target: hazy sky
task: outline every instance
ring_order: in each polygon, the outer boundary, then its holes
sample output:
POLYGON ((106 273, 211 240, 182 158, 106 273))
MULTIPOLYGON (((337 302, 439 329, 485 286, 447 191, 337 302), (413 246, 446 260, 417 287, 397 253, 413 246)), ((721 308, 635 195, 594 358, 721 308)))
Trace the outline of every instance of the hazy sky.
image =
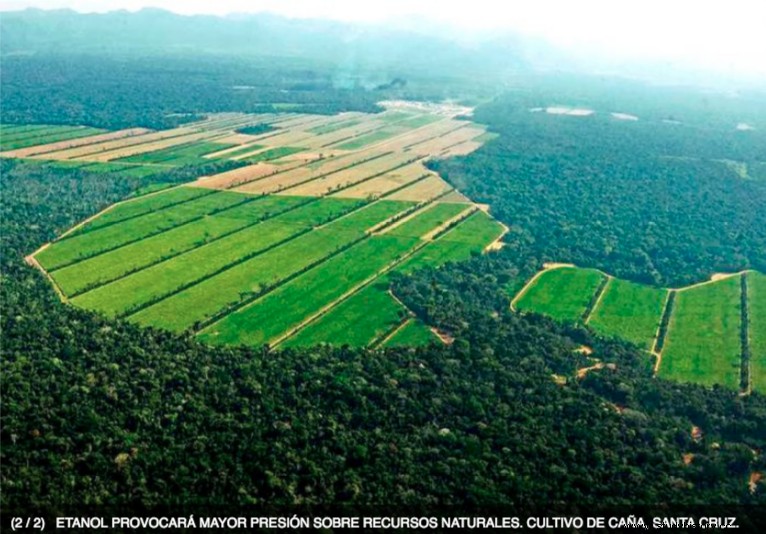
POLYGON ((485 30, 506 28, 545 38, 556 44, 588 50, 616 57, 679 60, 697 65, 766 74, 766 0, 476 0, 457 2, 445 0, 388 0, 372 2, 360 0, 0 0, 0 9, 18 9, 31 6, 45 8, 69 7, 81 11, 133 10, 148 6, 160 7, 184 14, 219 14, 268 11, 294 17, 335 19, 351 21, 380 21, 412 15, 425 16, 474 30, 485 30))

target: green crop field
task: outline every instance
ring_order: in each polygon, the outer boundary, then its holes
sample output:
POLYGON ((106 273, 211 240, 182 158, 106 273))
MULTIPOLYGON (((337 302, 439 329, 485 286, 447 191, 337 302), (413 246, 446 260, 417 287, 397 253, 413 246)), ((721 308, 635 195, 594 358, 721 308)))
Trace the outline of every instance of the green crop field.
POLYGON ((237 146, 238 145, 212 142, 197 142, 171 147, 150 152, 122 158, 116 161, 128 163, 153 163, 171 166, 178 166, 205 163, 203 156, 237 146))
POLYGON ((305 201, 299 197, 264 197, 247 204, 170 229, 166 231, 54 271, 50 273, 66 296, 81 292, 85 288, 115 280, 130 272, 203 245, 209 242, 253 224, 282 210, 289 209, 305 201), (238 214, 243 211, 245 216, 238 214))
POLYGON ((59 126, 41 125, 38 127, 20 127, 26 129, 13 129, 3 128, 0 132, 0 150, 12 150, 73 139, 105 133, 108 130, 79 126, 59 126))
POLYGON ((266 147, 264 145, 252 144, 253 145, 248 145, 238 149, 229 151, 224 154, 219 155, 212 158, 217 160, 220 159, 230 159, 242 155, 257 151, 266 147))
POLYGON ((747 274, 748 296, 749 328, 750 352, 750 373, 751 383, 754 390, 766 393, 766 275, 756 272, 751 272, 747 274))
POLYGON ((438 339, 424 323, 416 319, 411 319, 389 339, 382 345, 385 347, 399 347, 422 346, 427 345, 431 343, 438 342, 438 339))
POLYGON ((250 163, 255 163, 263 161, 269 161, 277 159, 301 152, 305 150, 304 148, 296 147, 277 147, 279 148, 268 149, 248 157, 244 158, 239 161, 244 161, 250 163))
POLYGON ((429 232, 439 227, 468 208, 465 204, 435 203, 424 210, 415 214, 412 218, 404 221, 387 232, 387 235, 393 235, 407 237, 420 237, 429 232))
POLYGON ((388 236, 373 236, 329 259, 317 268, 311 270, 258 300, 253 304, 229 314, 222 320, 203 330, 202 339, 212 343, 260 345, 271 342, 279 335, 295 327, 315 310, 321 309, 398 259, 416 244, 417 239, 388 236))
POLYGON ((54 243, 38 255, 38 260, 46 269, 53 270, 86 258, 169 229, 211 213, 232 207, 238 204, 255 200, 258 197, 250 197, 235 193, 217 192, 166 209, 159 212, 150 213, 115 224, 106 226, 92 231, 81 233, 54 243))
MULTIPOLYGON (((83 307, 96 309, 110 315, 123 313, 170 294, 177 288, 197 282, 221 269, 234 265, 243 258, 274 246, 288 239, 299 236, 305 239, 315 234, 305 234, 314 224, 325 220, 328 216, 340 214, 356 206, 355 202, 339 203, 332 199, 324 199, 278 216, 158 264, 72 299, 74 303, 83 307), (294 222, 295 211, 305 211, 301 224, 294 222)), ((158 303, 159 309, 147 313, 151 314, 172 306, 175 301, 182 301, 199 294, 204 301, 205 290, 217 293, 216 297, 225 305, 230 294, 225 292, 223 282, 231 281, 233 291, 239 283, 249 291, 248 279, 253 277, 250 270, 264 260, 255 258, 235 266, 201 288, 195 285, 182 295, 175 295, 172 301, 158 303), (213 289, 216 283, 222 283, 220 287, 213 289)), ((299 251, 293 243, 286 245, 287 253, 296 262, 300 261, 299 251)), ((213 306, 217 299, 211 299, 207 306, 213 306)), ((334 244, 329 238, 327 247, 334 244)), ((189 315, 196 310, 186 310, 189 315)), ((321 237, 326 233, 315 232, 321 237)))
POLYGON ((667 290, 660 289, 617 279, 611 279, 608 284, 600 301, 593 311, 588 324, 595 330, 603 334, 622 338, 638 345, 645 349, 651 349, 653 341, 661 320, 665 301, 667 297, 667 290))
POLYGON ((499 238, 503 234, 504 230, 503 226, 486 213, 482 211, 477 211, 460 224, 461 232, 451 232, 444 237, 449 241, 457 241, 474 245, 481 245, 482 249, 499 238))
POLYGON ((382 277, 341 303, 319 319, 306 327, 280 345, 280 347, 312 346, 319 343, 340 344, 361 347, 366 346, 401 322, 406 310, 388 294, 388 278, 382 277))
POLYGON ((739 387, 740 373, 741 339, 740 277, 732 277, 727 279, 677 292, 659 372, 660 376, 686 382, 694 382, 707 385, 720 384, 735 389, 739 387))
POLYGON ((79 232, 88 231, 129 218, 153 212, 178 203, 185 202, 214 192, 207 189, 188 187, 179 187, 162 193, 115 205, 112 209, 104 213, 94 220, 82 227, 79 232))
POLYGON ((541 274, 516 303, 516 309, 523 311, 530 311, 546 315, 561 321, 577 321, 581 319, 587 307, 605 276, 596 270, 567 267, 563 267, 549 270, 541 274))
MULTIPOLYGON (((389 275, 384 275, 285 341, 281 346, 285 347, 306 346, 318 343, 341 344, 348 344, 352 346, 367 346, 400 323, 403 315, 407 313, 406 309, 389 294, 389 275)), ((392 272, 407 274, 424 267, 436 268, 449 261, 460 261, 481 250, 486 244, 472 245, 461 240, 469 232, 474 232, 474 226, 463 223, 456 226, 440 238, 420 248, 417 252, 395 267, 392 272), (447 241, 447 236, 453 237, 456 241, 447 241)), ((490 225, 495 224, 491 221, 485 222, 490 225)), ((384 235, 393 235, 392 231, 384 235)), ((412 237, 418 237, 407 232, 412 237)))
MULTIPOLYGON (((152 324, 175 330, 180 330, 191 327, 196 322, 206 320, 228 305, 237 303, 257 292, 264 287, 277 283, 326 258, 342 247, 353 243, 364 236, 366 228, 389 217, 392 203, 378 206, 374 205, 361 209, 318 230, 305 233, 297 238, 236 265, 187 289, 136 313, 131 319, 144 324, 152 324), (378 219, 372 218, 377 213, 378 219)), ((177 281, 179 277, 175 276, 172 280, 177 281)))

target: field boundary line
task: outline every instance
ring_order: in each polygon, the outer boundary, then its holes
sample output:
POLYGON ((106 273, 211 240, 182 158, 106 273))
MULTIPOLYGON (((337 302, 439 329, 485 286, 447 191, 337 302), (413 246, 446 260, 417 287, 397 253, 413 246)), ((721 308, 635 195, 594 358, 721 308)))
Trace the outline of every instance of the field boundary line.
MULTIPOLYGON (((205 193, 205 194, 169 204, 148 212, 136 214, 125 218, 110 222, 96 228, 89 229, 76 235, 84 235, 98 230, 116 225, 127 221, 132 220, 151 214, 163 211, 168 208, 170 208, 208 196, 212 193, 205 193)), ((84 221, 77 226, 80 227, 85 224, 102 215, 107 211, 124 202, 120 202, 112 205, 104 210, 84 221)), ((67 233, 58 237, 54 242, 70 239, 77 236, 68 235, 78 227, 72 227, 67 233)), ((163 189, 159 191, 138 197, 132 200, 142 199, 154 194, 165 193, 176 187, 163 189)), ((216 190, 211 190, 213 195, 216 190)))
POLYGON ((51 276, 49 272, 45 270, 34 255, 48 247, 51 243, 47 243, 32 254, 29 255, 24 258, 25 262, 32 267, 37 269, 42 273, 44 277, 48 279, 62 303, 67 304, 69 301, 67 297, 56 282, 51 276))
POLYGON ((665 316, 666 312, 670 299, 670 295, 673 290, 665 288, 665 295, 659 321, 652 340, 652 344, 649 351, 652 354, 659 357, 659 353, 657 350, 657 346, 662 327, 663 319, 665 316))
MULTIPOLYGON (((58 266, 50 270, 53 272, 81 262, 113 251, 141 241, 150 238, 204 219, 205 217, 219 214, 230 209, 236 208, 256 201, 264 197, 255 196, 233 205, 207 212, 180 223, 145 235, 120 244, 111 248, 102 250, 90 255, 76 258, 74 261, 58 266)), ((198 198, 203 198, 209 195, 204 195, 198 198)))
POLYGON ((518 311, 516 305, 521 298, 525 295, 543 274, 551 270, 563 268, 570 268, 572 267, 577 268, 574 264, 556 263, 547 263, 543 265, 543 269, 539 270, 521 289, 511 301, 510 306, 511 311, 518 311))
MULTIPOLYGON (((498 223, 503 229, 501 233, 494 241, 489 244, 484 248, 483 252, 488 252, 501 249, 503 244, 503 239, 510 231, 510 227, 504 223, 492 217, 492 219, 498 223)), ((479 208, 477 204, 477 209, 484 211, 479 208)), ((454 190, 457 191, 457 189, 454 190)))
MULTIPOLYGON (((416 162, 423 158, 417 157, 411 160, 408 160, 401 164, 397 164, 393 167, 389 168, 367 177, 365 177, 357 181, 343 186, 336 189, 327 191, 319 196, 329 196, 349 188, 379 177, 416 162)), ((373 160, 383 158, 381 157, 368 160, 339 169, 323 175, 317 176, 275 191, 269 194, 284 194, 290 190, 320 179, 336 174, 342 171, 351 169, 356 166, 366 163, 373 160)), ((384 155, 386 156, 394 153, 389 153, 384 155)))
POLYGON ((602 281, 596 291, 592 299, 595 298, 595 301, 592 300, 592 304, 589 303, 589 308, 585 310, 584 319, 584 324, 588 324, 593 315, 600 304, 604 296, 612 282, 613 278, 611 275, 605 274, 606 279, 602 281))
MULTIPOLYGON (((394 154, 394 152, 385 152, 383 153, 375 154, 368 158, 353 162, 348 165, 335 170, 318 175, 281 189, 277 189, 271 192, 261 194, 277 194, 296 186, 305 184, 316 179, 323 178, 332 174, 343 171, 388 155, 394 154)), ((243 186, 270 178, 293 170, 303 168, 316 161, 302 163, 292 167, 279 170, 271 174, 257 177, 253 179, 237 183, 223 189, 232 191, 246 194, 246 191, 237 191, 238 188, 243 186)), ((213 178, 218 175, 213 175, 206 178, 213 178)), ((257 163, 252 165, 259 165, 257 163)))
POLYGON ((752 391, 751 362, 752 357, 750 333, 750 309, 749 294, 748 273, 742 273, 740 280, 740 290, 741 294, 740 311, 740 329, 741 344, 740 355, 741 360, 740 371, 740 396, 745 396, 750 395, 752 391))
POLYGON ((668 289, 668 299, 662 316, 657 339, 653 348, 653 353, 656 357, 654 368, 654 375, 657 376, 661 367, 662 359, 667 340, 670 334, 672 325, 675 317, 676 299, 678 291, 673 289, 668 289))
POLYGON ((402 321, 387 332, 372 341, 368 346, 368 348, 375 349, 381 348, 389 341, 398 333, 406 327, 410 323, 416 319, 412 316, 408 316, 402 321))
POLYGON ((306 202, 292 206, 263 218, 258 219, 244 226, 231 230, 202 243, 196 244, 190 248, 173 253, 159 258, 149 263, 137 267, 131 270, 125 272, 116 277, 93 285, 77 292, 72 293, 71 298, 78 297, 98 288, 112 283, 157 265, 194 251, 243 231, 245 231, 291 211, 302 208, 320 199, 311 199, 306 202))
POLYGON ((266 342, 270 349, 276 347, 285 340, 296 334, 303 329, 331 311, 337 306, 344 302, 399 265, 432 241, 428 241, 420 240, 400 257, 390 262, 370 276, 349 289, 337 298, 305 318, 291 329, 266 342))
POLYGON ((746 269, 738 272, 728 273, 717 273, 713 275, 710 279, 690 285, 677 288, 670 288, 679 292, 685 291, 699 287, 715 283, 738 276, 740 276, 749 272, 753 269, 746 269))
MULTIPOLYGON (((466 208, 451 218, 425 233, 420 236, 420 239, 432 242, 444 235, 455 226, 469 217, 478 211, 478 207, 474 205, 468 205, 466 208)), ((438 202, 434 201, 432 205, 436 205, 438 202)))
MULTIPOLYGON (((406 117, 388 123, 384 123, 378 126, 359 134, 340 139, 332 142, 325 145, 321 145, 320 148, 332 147, 335 145, 344 144, 358 138, 396 125, 399 123, 412 119, 414 117, 406 117)), ((364 150, 371 149, 382 144, 388 143, 401 137, 412 133, 424 128, 450 120, 452 118, 445 118, 422 126, 408 130, 362 147, 364 150)), ((383 112, 380 115, 387 113, 383 112)))
MULTIPOLYGON (((393 229, 422 214, 435 208, 437 204, 436 202, 429 202, 425 204, 419 203, 415 206, 419 209, 415 209, 388 225, 380 224, 381 228, 371 230, 371 233, 378 235, 384 235, 393 229)), ((383 221, 384 224, 387 221, 383 221)))
MULTIPOLYGON (((421 250, 448 232, 434 234, 438 237, 422 237, 409 249, 401 256, 390 262, 375 273, 347 291, 334 300, 303 320, 291 329, 281 334, 280 336, 266 342, 270 349, 276 348, 281 343, 290 338, 334 309, 339 305, 351 298, 383 276, 394 270, 421 250)), ((411 316, 415 317, 414 313, 399 299, 393 293, 389 288, 388 293, 411 316)), ((463 217, 453 226, 456 226, 467 217, 463 217)), ((469 210, 464 210, 460 215, 469 210)), ((447 226, 451 229, 452 225, 447 226)))
MULTIPOLYGON (((308 234, 345 217, 366 208, 369 204, 363 204, 319 226, 304 228, 289 236, 264 248, 253 251, 217 269, 174 289, 167 293, 156 298, 122 312, 117 316, 124 317, 128 317, 188 289, 258 256, 269 252, 292 241, 308 234)), ((188 251, 163 261, 167 261, 179 256, 196 250, 209 244, 209 242, 199 247, 188 251)), ((302 207, 320 199, 318 198, 313 198, 308 202, 295 207, 295 209, 302 207)), ((270 285, 262 294, 268 293, 271 289, 270 285)), ((363 236, 351 243, 355 243, 366 236, 363 236)), ((285 210, 280 215, 289 211, 285 210)))
POLYGON ((328 254, 319 258, 288 276, 279 280, 264 288, 261 292, 257 293, 246 299, 225 306, 208 318, 198 322, 199 326, 193 330, 196 333, 201 333, 224 319, 228 316, 241 310, 249 307, 262 298, 320 265, 350 249, 368 239, 370 235, 362 235, 356 239, 334 250, 328 254))

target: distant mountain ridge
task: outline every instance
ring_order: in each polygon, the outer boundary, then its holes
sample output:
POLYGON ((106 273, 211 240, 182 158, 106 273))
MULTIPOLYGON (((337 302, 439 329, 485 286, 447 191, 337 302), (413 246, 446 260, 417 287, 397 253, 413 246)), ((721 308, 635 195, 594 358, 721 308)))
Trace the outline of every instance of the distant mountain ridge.
POLYGON ((222 17, 205 15, 186 16, 155 8, 148 8, 135 12, 117 11, 100 14, 84 14, 69 10, 46 11, 35 9, 3 13, 0 19, 0 31, 3 35, 0 51, 3 55, 33 54, 102 53, 133 55, 204 53, 249 56, 287 57, 341 63, 358 63, 373 67, 400 65, 438 70, 457 67, 462 71, 514 71, 531 67, 530 59, 550 52, 543 43, 511 36, 468 44, 437 35, 435 31, 430 35, 407 30, 388 29, 380 25, 354 24, 318 19, 293 19, 271 14, 239 14, 222 17))

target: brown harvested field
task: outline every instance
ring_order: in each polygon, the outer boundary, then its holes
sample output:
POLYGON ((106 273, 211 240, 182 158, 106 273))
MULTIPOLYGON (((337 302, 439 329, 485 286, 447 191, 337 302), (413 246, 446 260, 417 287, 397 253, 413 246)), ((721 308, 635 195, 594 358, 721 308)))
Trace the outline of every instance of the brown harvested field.
POLYGON ((192 185, 209 188, 218 189, 228 189, 277 172, 283 168, 267 163, 258 163, 256 164, 239 168, 222 173, 207 177, 203 177, 194 182, 192 185))
POLYGON ((90 161, 105 162, 155 151, 181 145, 192 142, 206 140, 212 140, 220 137, 220 133, 216 131, 212 131, 200 132, 147 143, 133 145, 86 155, 72 159, 83 161, 90 161))
POLYGON ((460 156, 469 154, 476 150, 483 145, 481 142, 473 141, 468 141, 455 145, 446 149, 441 152, 440 157, 445 157, 460 156))
POLYGON ((436 137, 430 140, 410 146, 410 150, 417 153, 425 155, 434 155, 439 153, 449 147, 463 142, 471 140, 485 132, 481 129, 464 126, 441 136, 436 137))
MULTIPOLYGON (((284 173, 281 173, 252 181, 235 188, 234 190, 240 192, 259 194, 276 192, 310 179, 315 172, 305 167, 301 167, 284 173)), ((280 169, 284 167, 280 166, 276 167, 280 169)))
POLYGON ((453 130, 462 126, 462 123, 455 121, 446 119, 441 121, 435 122, 382 142, 376 145, 375 148, 382 151, 395 150, 403 150, 411 145, 419 143, 448 133, 453 130))
POLYGON ((406 163, 413 158, 408 154, 392 154, 346 169, 342 170, 297 186, 284 191, 285 194, 296 195, 317 196, 326 194, 333 190, 353 184, 380 173, 393 169, 406 163))
POLYGON ((346 127, 335 131, 320 135, 315 136, 312 142, 312 146, 318 148, 330 147, 332 145, 349 141, 356 137, 367 134, 385 127, 385 123, 378 120, 370 119, 362 123, 346 127))
POLYGON ((114 140, 57 151, 45 154, 45 159, 53 159, 60 160, 78 158, 90 154, 100 153, 130 146, 153 142, 176 137, 193 134, 196 130, 185 128, 177 128, 175 129, 149 133, 141 135, 132 136, 128 138, 114 140))
MULTIPOLYGON (((254 193, 260 193, 273 192, 315 178, 334 172, 359 162, 367 160, 380 154, 364 152, 366 153, 354 153, 335 157, 327 158, 326 162, 317 167, 311 166, 311 168, 301 166, 275 176, 238 188, 239 191, 254 193)), ((280 169, 285 169, 285 165, 280 165, 280 169)))
POLYGON ((455 203, 471 203, 473 202, 457 190, 454 190, 449 193, 441 198, 440 201, 444 202, 455 203))
POLYGON ((391 200, 426 201, 437 197, 451 190, 452 187, 435 174, 431 176, 395 193, 387 198, 391 200))
POLYGON ((406 184, 414 181, 429 174, 429 172, 418 162, 398 169, 374 179, 366 181, 358 185, 343 190, 331 196, 347 198, 366 198, 370 196, 378 197, 383 195, 406 184))
POLYGON ((232 134, 221 138, 219 142, 227 144, 236 144, 242 146, 234 147, 229 150, 236 150, 249 143, 256 143, 257 137, 253 135, 237 133, 232 134))
POLYGON ((131 128, 92 136, 84 137, 52 143, 3 152, 2 156, 22 158, 83 146, 112 140, 138 136, 152 132, 152 130, 141 128, 131 128))
MULTIPOLYGON (((292 129, 281 132, 274 135, 274 132, 269 132, 260 137, 255 140, 256 144, 264 145, 265 147, 272 148, 284 146, 305 146, 310 149, 308 143, 312 135, 296 129, 292 129)), ((253 154, 246 154, 241 157, 246 157, 253 154)))

